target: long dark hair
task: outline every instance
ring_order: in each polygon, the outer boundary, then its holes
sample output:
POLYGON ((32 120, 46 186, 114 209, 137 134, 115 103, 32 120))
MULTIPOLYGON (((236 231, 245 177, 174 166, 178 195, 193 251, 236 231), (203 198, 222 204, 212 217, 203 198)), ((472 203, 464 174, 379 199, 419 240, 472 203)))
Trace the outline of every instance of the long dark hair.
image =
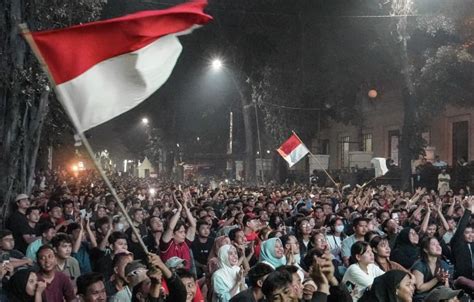
MULTIPOLYGON (((434 240, 439 240, 435 237, 424 237, 421 242, 420 245, 420 255, 421 261, 426 262, 424 263, 428 264, 428 254, 425 250, 425 249, 429 249, 429 247, 431 240, 436 239, 434 240)), ((441 265, 441 257, 437 257, 436 266, 435 271, 437 271, 441 265)))
POLYGON ((364 241, 358 241, 354 243, 351 248, 351 255, 349 260, 351 265, 358 262, 356 255, 360 255, 364 254, 367 250, 370 244, 364 241))
MULTIPOLYGON (((373 251, 376 251, 378 246, 381 242, 386 241, 388 245, 388 240, 384 237, 378 236, 376 236, 372 238, 370 242, 370 245, 373 251)), ((381 263, 380 263, 378 254, 374 252, 374 260, 377 265, 384 271, 385 271, 381 263)), ((390 261, 387 261, 389 269, 390 271, 392 268, 390 261)))

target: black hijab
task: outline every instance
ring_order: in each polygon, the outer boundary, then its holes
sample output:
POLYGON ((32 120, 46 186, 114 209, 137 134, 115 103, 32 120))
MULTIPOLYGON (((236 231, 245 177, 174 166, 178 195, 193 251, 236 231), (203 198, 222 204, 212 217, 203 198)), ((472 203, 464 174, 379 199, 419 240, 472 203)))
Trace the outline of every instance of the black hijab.
POLYGON ((419 248, 410 241, 409 237, 409 233, 412 228, 407 226, 406 228, 402 229, 396 238, 394 248, 391 254, 390 259, 400 264, 407 269, 410 269, 419 256, 419 248))
POLYGON ((370 290, 365 292, 363 296, 359 300, 359 302, 397 302, 396 292, 399 285, 402 280, 408 273, 403 271, 396 270, 392 270, 385 273, 379 277, 375 278, 370 290))
POLYGON ((30 269, 21 269, 16 272, 10 279, 7 284, 7 291, 8 301, 15 302, 23 302, 34 301, 34 296, 29 296, 26 292, 26 286, 28 282, 29 277, 31 273, 34 273, 34 271, 30 269))

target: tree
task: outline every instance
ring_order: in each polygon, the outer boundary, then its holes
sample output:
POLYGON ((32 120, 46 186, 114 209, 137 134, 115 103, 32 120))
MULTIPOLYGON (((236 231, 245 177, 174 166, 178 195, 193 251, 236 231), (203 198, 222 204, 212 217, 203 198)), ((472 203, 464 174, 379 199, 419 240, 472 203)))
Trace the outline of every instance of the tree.
POLYGON ((0 3, 0 7, 4 17, 0 21, 2 30, 0 34, 2 42, 1 48, 0 67, 2 71, 0 78, 0 139, 1 147, 0 170, 2 174, 0 178, 0 197, 3 204, 3 217, 8 216, 8 205, 14 194, 22 192, 29 194, 33 186, 35 169, 42 130, 52 96, 47 80, 39 65, 19 33, 18 24, 26 22, 32 30, 52 29, 94 20, 98 19, 103 4, 102 0, 58 1, 31 1, 4 1, 0 3))

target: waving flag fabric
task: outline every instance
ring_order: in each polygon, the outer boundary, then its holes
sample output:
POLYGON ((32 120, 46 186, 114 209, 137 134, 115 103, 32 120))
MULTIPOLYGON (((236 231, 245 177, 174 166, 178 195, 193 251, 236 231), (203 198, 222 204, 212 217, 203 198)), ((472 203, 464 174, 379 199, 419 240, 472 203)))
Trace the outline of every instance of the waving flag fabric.
POLYGON ((291 168, 294 165, 306 155, 310 152, 307 148, 294 132, 291 137, 280 146, 277 151, 288 163, 291 168))
POLYGON ((182 47, 177 37, 188 32, 195 27, 208 22, 213 18, 203 12, 208 1, 194 1, 163 10, 144 11, 113 19, 89 23, 58 30, 26 33, 26 38, 34 40, 34 46, 46 65, 60 95, 60 100, 79 131, 85 131, 109 120, 131 109, 147 98, 166 82, 178 60, 182 47))

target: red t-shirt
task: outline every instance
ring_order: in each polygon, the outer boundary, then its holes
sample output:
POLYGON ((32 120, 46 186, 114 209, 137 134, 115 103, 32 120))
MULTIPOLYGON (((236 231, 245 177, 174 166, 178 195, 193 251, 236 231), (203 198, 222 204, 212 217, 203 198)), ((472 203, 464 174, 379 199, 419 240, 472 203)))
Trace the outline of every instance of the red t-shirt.
POLYGON ((178 257, 185 260, 185 268, 189 271, 191 268, 191 255, 190 250, 191 242, 186 239, 183 243, 176 244, 173 238, 167 244, 160 239, 160 256, 163 262, 165 262, 169 259, 173 257, 178 257))

